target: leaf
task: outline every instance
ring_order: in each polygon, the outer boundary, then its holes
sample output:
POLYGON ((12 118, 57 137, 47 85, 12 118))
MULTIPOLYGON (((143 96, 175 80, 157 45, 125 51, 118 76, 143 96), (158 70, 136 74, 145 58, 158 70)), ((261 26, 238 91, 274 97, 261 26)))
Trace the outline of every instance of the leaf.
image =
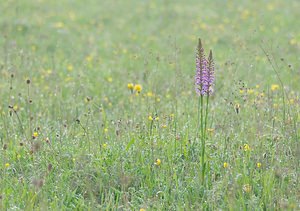
POLYGON ((126 147, 126 151, 128 151, 130 147, 134 144, 135 140, 133 137, 129 142, 126 147))

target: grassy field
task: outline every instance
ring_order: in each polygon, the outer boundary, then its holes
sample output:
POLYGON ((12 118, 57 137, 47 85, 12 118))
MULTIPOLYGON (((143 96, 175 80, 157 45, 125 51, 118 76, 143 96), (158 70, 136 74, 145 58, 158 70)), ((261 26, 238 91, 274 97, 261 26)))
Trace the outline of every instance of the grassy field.
POLYGON ((111 1, 89 1, 1 0, 0 5, 0 146, 0 210, 300 210, 300 145, 299 140, 300 126, 300 37, 299 18, 300 2, 296 0, 250 1, 197 0, 179 1, 164 0, 158 1, 119 0, 111 1), (201 38, 207 56, 212 49, 215 62, 215 87, 210 99, 205 140, 205 156, 201 156, 203 147, 198 124, 198 96, 195 91, 195 54, 199 37, 201 38), (205 162, 206 168, 204 179, 202 158, 205 162))

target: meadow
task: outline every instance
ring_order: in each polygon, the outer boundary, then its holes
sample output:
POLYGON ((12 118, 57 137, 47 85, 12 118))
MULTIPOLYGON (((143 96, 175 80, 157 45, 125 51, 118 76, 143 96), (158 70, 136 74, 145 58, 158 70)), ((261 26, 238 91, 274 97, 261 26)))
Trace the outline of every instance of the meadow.
POLYGON ((300 210, 300 145, 299 141, 300 107, 300 35, 299 18, 300 2, 296 0, 250 1, 197 0, 178 1, 164 0, 88 1, 2 0, 0 4, 0 130, 0 210, 235 210, 300 210), (199 132, 199 95, 195 92, 196 52, 199 37, 201 39, 206 56, 212 49, 215 66, 215 85, 209 99, 208 113, 204 130, 199 132))

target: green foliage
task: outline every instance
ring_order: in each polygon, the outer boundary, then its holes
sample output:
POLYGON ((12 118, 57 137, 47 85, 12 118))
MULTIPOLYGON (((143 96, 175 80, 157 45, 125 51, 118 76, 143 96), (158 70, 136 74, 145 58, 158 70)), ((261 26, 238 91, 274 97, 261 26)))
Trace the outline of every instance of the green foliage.
POLYGON ((12 209, 23 210, 137 210, 141 209, 152 210, 299 210, 299 157, 300 153, 299 138, 299 68, 300 30, 297 25, 300 3, 294 0, 257 2, 247 1, 139 1, 135 0, 123 1, 59 1, 31 0, 23 1, 10 0, 1 2, 0 13, 0 147, 0 210, 12 209), (207 185, 203 186, 201 172, 201 144, 197 141, 197 96, 194 90, 195 52, 198 37, 202 38, 204 45, 213 48, 216 74, 216 85, 214 93, 210 98, 205 155, 207 185))

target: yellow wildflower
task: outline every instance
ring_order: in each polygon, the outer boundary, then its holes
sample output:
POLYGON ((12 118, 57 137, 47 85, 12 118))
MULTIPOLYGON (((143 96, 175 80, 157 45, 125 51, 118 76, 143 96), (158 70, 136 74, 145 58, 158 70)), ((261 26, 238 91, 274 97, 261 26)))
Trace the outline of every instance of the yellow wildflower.
POLYGON ((254 90, 252 89, 248 89, 247 92, 249 94, 253 94, 254 92, 254 90))
POLYGON ((228 168, 229 166, 230 165, 226 162, 224 162, 223 165, 224 168, 228 168))
POLYGON ((35 52, 37 48, 34 44, 33 46, 32 44, 31 49, 34 53, 35 52))
POLYGON ((109 102, 109 98, 105 96, 103 100, 106 102, 109 102))
POLYGON ((167 128, 167 126, 168 125, 164 124, 160 126, 163 128, 167 128))
POLYGON ((278 90, 280 88, 278 84, 272 84, 271 86, 271 90, 274 91, 278 90))
POLYGON ((146 211, 146 209, 142 208, 141 207, 140 211, 146 211))
POLYGON ((250 151, 250 146, 248 144, 244 144, 244 148, 243 146, 245 152, 248 151, 250 151))
POLYGON ((133 90, 134 88, 134 84, 133 83, 129 83, 128 82, 127 87, 129 90, 133 90))
POLYGON ((289 41, 290 45, 296 45, 297 44, 297 40, 295 38, 291 38, 293 39, 289 39, 291 40, 289 41))
POLYGON ((69 72, 73 71, 73 65, 69 64, 67 67, 67 69, 69 72))
POLYGON ((64 27, 64 23, 62 22, 57 22, 54 24, 54 28, 58 28, 59 29, 64 27))
POLYGON ((8 168, 10 167, 10 164, 9 163, 5 163, 5 167, 8 168))
POLYGON ((151 92, 147 92, 147 96, 150 97, 154 96, 152 95, 154 94, 150 91, 151 92))
POLYGON ((142 91, 142 86, 139 84, 135 84, 133 89, 139 93, 142 91))
POLYGON ((159 117, 158 116, 154 117, 153 118, 150 114, 148 117, 148 120, 153 121, 158 121, 159 119, 159 117))
POLYGON ((91 55, 87 55, 89 56, 86 56, 85 60, 88 62, 92 62, 93 58, 91 55))
POLYGON ((156 159, 155 163, 154 164, 158 166, 161 164, 161 160, 160 159, 156 159))
POLYGON ((258 167, 256 168, 261 168, 261 164, 262 165, 259 161, 256 166, 258 167))
POLYGON ((108 77, 107 80, 107 81, 111 83, 113 80, 113 78, 112 77, 108 77))
POLYGON ((14 105, 13 108, 14 111, 18 111, 19 108, 18 105, 14 105))
POLYGON ((34 132, 32 136, 33 138, 37 138, 38 136, 38 132, 34 132))

